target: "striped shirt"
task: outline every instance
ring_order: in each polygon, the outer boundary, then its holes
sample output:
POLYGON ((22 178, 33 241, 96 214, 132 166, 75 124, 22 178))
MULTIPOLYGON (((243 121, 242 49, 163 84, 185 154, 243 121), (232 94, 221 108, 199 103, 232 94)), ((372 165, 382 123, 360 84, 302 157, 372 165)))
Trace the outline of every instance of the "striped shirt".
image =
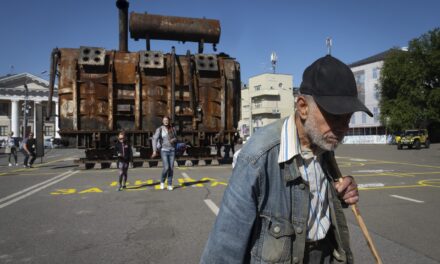
POLYGON ((306 183, 308 183, 310 190, 310 195, 309 214, 307 226, 307 239, 310 241, 317 241, 324 238, 326 235, 330 225, 328 197, 327 194, 329 184, 322 169, 321 164, 322 154, 314 155, 310 149, 301 148, 300 140, 296 128, 294 115, 290 115, 284 122, 281 133, 280 150, 278 159, 278 163, 282 163, 287 161, 298 155, 297 164, 301 173, 301 176, 306 183))

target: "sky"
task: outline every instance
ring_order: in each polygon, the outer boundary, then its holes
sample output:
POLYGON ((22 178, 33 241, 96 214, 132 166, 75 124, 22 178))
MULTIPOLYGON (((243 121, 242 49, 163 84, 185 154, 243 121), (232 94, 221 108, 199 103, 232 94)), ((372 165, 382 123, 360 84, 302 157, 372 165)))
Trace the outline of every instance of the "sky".
MULTIPOLYGON (((169 0, 130 0, 129 12, 157 14, 162 15, 216 19, 220 20, 221 32, 220 42, 217 46, 218 52, 224 52, 240 61, 242 82, 247 83, 250 77, 271 71, 270 55, 274 51, 278 57, 276 73, 293 75, 294 86, 298 87, 302 79, 302 74, 305 68, 318 58, 327 54, 326 38, 331 37, 333 42, 332 55, 348 64, 366 58, 394 47, 408 46, 408 42, 435 28, 440 26, 440 0, 419 1, 407 0, 374 0, 366 1, 344 0, 169 0)), ((50 64, 50 54, 53 48, 78 48, 82 46, 102 47, 109 50, 118 49, 118 11, 113 0, 15 0, 2 2, 0 20, 0 76, 12 73, 28 72, 46 79, 50 64)), ((197 52, 197 44, 151 40, 151 49, 169 52, 174 45, 178 54, 185 54, 188 49, 193 53, 197 52)), ((129 39, 128 47, 130 51, 145 50, 145 41, 129 39)), ((211 45, 205 43, 205 53, 214 53, 211 45)))

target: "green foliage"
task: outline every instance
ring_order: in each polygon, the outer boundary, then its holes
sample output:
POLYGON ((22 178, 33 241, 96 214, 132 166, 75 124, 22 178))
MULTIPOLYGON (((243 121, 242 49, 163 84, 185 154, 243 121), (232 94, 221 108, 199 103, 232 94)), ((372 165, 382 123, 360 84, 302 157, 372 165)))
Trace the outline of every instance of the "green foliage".
POLYGON ((399 130, 411 128, 425 128, 435 122, 440 122, 440 28, 437 28, 409 42, 408 52, 396 48, 391 50, 386 57, 384 63, 381 73, 381 97, 380 101, 381 115, 381 122, 386 125, 388 116, 388 126, 394 130, 399 130))

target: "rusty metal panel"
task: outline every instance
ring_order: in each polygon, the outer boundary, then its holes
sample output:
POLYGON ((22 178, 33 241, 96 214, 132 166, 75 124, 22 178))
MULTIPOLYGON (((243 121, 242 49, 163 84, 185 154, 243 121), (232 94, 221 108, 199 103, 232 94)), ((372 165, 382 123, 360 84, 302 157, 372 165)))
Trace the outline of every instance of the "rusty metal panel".
POLYGON ((221 59, 222 71, 224 74, 224 79, 223 86, 225 90, 226 88, 224 99, 222 102, 225 106, 225 118, 224 122, 225 126, 225 130, 232 130, 238 125, 234 124, 234 108, 236 112, 235 102, 236 92, 235 85, 237 84, 235 79, 237 75, 236 72, 236 65, 234 60, 228 59, 221 59))
POLYGON ((116 52, 111 52, 109 58, 108 62, 109 60, 110 71, 108 75, 107 76, 107 93, 108 99, 107 114, 108 114, 107 118, 107 122, 108 130, 112 131, 113 129, 114 131, 114 70, 113 72, 114 64, 114 53, 116 52))
POLYGON ((75 81, 77 72, 77 58, 79 53, 78 49, 60 49, 60 55, 58 68, 60 74, 58 87, 59 97, 59 114, 60 130, 74 130, 74 125, 73 118, 76 107, 76 102, 73 97, 73 92, 76 85, 75 81))
POLYGON ((198 86, 197 88, 199 92, 199 105, 201 106, 203 114, 202 127, 205 131, 217 131, 221 129, 221 105, 222 95, 221 97, 222 89, 220 79, 216 78, 198 78, 198 86))
POLYGON ((79 110, 78 129, 85 130, 108 130, 108 106, 109 100, 107 92, 108 91, 107 82, 108 74, 92 74, 82 71, 80 74, 80 79, 78 80, 79 86, 79 110))
POLYGON ((122 84, 135 84, 136 68, 138 65, 138 53, 131 53, 115 52, 114 59, 114 82, 122 84))
POLYGON ((144 72, 141 76, 141 82, 142 86, 141 90, 142 98, 142 126, 143 130, 153 131, 161 124, 163 116, 169 116, 170 114, 169 102, 170 92, 170 84, 167 77, 166 72, 162 75, 150 75, 144 72))
POLYGON ((142 117, 142 107, 141 88, 141 81, 139 73, 136 74, 135 85, 135 129, 138 130, 142 129, 142 125, 141 121, 142 117))

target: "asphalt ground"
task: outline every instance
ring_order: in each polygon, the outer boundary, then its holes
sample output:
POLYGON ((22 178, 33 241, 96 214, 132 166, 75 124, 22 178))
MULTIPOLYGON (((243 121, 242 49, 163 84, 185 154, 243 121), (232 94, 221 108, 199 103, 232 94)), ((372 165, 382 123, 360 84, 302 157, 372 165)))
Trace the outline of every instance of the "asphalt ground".
MULTIPOLYGON (((56 149, 48 152, 42 163, 38 159, 35 168, 8 167, 6 157, 0 154, 0 263, 198 263, 201 254, 219 206, 231 172, 231 165, 188 167, 179 167, 175 169, 174 191, 159 190, 160 168, 134 168, 129 170, 129 187, 121 192, 117 191, 117 169, 103 169, 83 170, 74 165, 72 160, 81 156, 81 151, 68 149, 56 149)), ((396 146, 384 145, 343 145, 335 152, 343 174, 353 175, 360 186, 360 197, 359 208, 384 263, 440 263, 440 232, 438 228, 440 193, 440 144, 432 144, 430 149, 412 150, 397 150, 396 146)), ((347 208, 346 213, 356 263, 375 263, 352 212, 347 208)))

